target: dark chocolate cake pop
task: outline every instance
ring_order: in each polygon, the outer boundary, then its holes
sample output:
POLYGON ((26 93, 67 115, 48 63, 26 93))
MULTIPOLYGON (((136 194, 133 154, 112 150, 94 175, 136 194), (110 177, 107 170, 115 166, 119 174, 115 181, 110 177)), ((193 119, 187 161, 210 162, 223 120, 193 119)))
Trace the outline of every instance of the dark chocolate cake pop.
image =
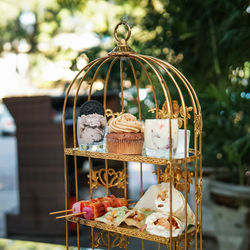
POLYGON ((80 108, 80 112, 79 113, 80 117, 82 115, 87 115, 96 113, 102 115, 104 115, 104 109, 101 103, 95 100, 92 100, 84 102, 80 108))

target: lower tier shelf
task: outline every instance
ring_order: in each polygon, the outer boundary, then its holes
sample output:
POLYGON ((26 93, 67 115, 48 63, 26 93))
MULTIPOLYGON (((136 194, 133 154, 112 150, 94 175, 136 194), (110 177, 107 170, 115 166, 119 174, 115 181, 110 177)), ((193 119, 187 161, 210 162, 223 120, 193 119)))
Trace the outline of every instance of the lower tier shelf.
MULTIPOLYGON (((116 233, 130 237, 140 238, 140 239, 152 241, 163 244, 167 244, 170 243, 170 238, 167 238, 159 236, 149 234, 146 232, 140 232, 137 228, 129 226, 122 224, 122 226, 113 226, 105 224, 106 223, 91 220, 87 220, 82 218, 76 217, 67 218, 68 222, 72 222, 77 223, 91 227, 100 229, 116 233)), ((178 242, 184 239, 185 238, 185 234, 184 233, 176 237, 172 237, 173 242, 178 242)), ((191 227, 187 232, 188 236, 191 236, 195 234, 195 227, 191 227)))

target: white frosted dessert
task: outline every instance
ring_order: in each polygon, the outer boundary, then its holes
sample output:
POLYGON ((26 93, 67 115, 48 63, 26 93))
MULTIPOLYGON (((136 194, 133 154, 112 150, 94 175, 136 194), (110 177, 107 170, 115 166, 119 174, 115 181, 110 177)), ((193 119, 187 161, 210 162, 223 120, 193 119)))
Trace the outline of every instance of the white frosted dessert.
MULTIPOLYGON (((145 223, 147 225, 146 230, 148 233, 159 236, 166 237, 166 238, 170 237, 170 217, 169 215, 165 215, 159 212, 155 212, 148 216, 145 223)), ((172 236, 175 237, 179 235, 183 232, 183 224, 180 220, 173 216, 172 217, 172 236)))
MULTIPOLYGON (((168 215, 170 214, 170 183, 162 183, 157 185, 152 185, 145 193, 137 203, 134 209, 139 209, 146 208, 168 215)), ((185 221, 185 200, 182 193, 179 191, 172 185, 172 214, 181 220, 181 221, 185 221)), ((191 224, 194 225, 195 223, 195 217, 189 205, 187 203, 187 224, 191 224)))
MULTIPOLYGON (((145 124, 144 136, 145 144, 144 144, 147 157, 148 156, 169 158, 170 152, 170 134, 169 125, 170 119, 146 119, 145 124)), ((172 149, 173 156, 176 152, 178 141, 178 119, 171 119, 171 127, 172 149)))

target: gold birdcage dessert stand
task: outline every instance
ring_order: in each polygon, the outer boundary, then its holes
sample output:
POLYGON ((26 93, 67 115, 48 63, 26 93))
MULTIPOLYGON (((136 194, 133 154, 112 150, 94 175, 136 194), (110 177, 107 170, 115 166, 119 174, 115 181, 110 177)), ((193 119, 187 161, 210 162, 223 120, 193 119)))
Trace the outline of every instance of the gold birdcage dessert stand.
POLYGON ((119 187, 124 191, 124 198, 128 199, 127 185, 129 181, 127 174, 127 162, 136 162, 140 164, 140 183, 141 197, 143 193, 143 163, 150 163, 155 165, 158 183, 165 182, 170 183, 170 238, 162 237, 143 232, 133 227, 123 225, 119 226, 111 226, 95 220, 88 220, 72 215, 66 217, 66 246, 68 250, 68 222, 76 222, 78 250, 80 247, 80 225, 90 226, 91 234, 91 243, 92 249, 102 247, 109 249, 116 246, 127 249, 129 248, 128 237, 135 237, 142 240, 141 248, 144 249, 144 240, 158 242, 158 249, 165 246, 169 249, 190 249, 192 240, 194 239, 194 249, 202 249, 202 125, 201 108, 195 91, 183 74, 170 64, 162 60, 153 57, 138 54, 129 47, 127 42, 131 34, 130 26, 124 22, 119 22, 115 28, 114 36, 118 44, 116 48, 106 56, 92 61, 79 72, 67 89, 63 109, 63 130, 65 181, 65 210, 67 215, 68 208, 68 167, 67 156, 74 156, 74 167, 76 202, 79 198, 78 190, 77 157, 87 157, 89 165, 89 184, 90 198, 92 198, 94 189, 101 186, 105 187, 107 196, 111 187, 119 187), (172 151, 173 144, 171 135, 173 123, 169 122, 169 133, 170 148, 168 157, 153 157, 145 155, 129 155, 109 153, 107 151, 99 152, 88 150, 81 150, 78 146, 77 141, 76 118, 76 108, 79 92, 83 82, 87 80, 89 84, 88 100, 91 100, 93 88, 96 80, 101 71, 105 68, 103 95, 103 106, 107 117, 116 115, 107 106, 107 97, 108 85, 111 81, 111 76, 116 66, 119 72, 121 113, 125 112, 126 103, 124 82, 130 71, 132 85, 136 90, 136 95, 134 103, 138 111, 138 120, 143 120, 142 109, 143 104, 140 98, 140 82, 146 80, 154 101, 149 110, 157 119, 178 119, 179 128, 183 127, 183 143, 184 151, 182 157, 175 157, 172 151), (184 222, 185 228, 182 234, 175 237, 172 236, 172 221, 173 211, 172 204, 173 196, 172 191, 173 187, 182 192, 185 200, 185 217, 184 222), (65 121, 65 113, 69 96, 74 86, 77 88, 74 99, 73 112, 73 148, 67 147, 65 121), (194 196, 194 211, 195 223, 190 229, 187 222, 188 210, 187 198, 192 184, 195 193, 189 194, 194 196), (127 37, 123 40, 118 37, 117 30, 120 25, 125 25, 128 31, 127 37), (92 159, 103 159, 103 168, 95 170, 92 163, 92 159), (118 170, 109 166, 110 160, 123 162, 123 168, 118 170), (188 128, 190 133, 190 144, 193 148, 188 148, 188 128), (160 104, 159 95, 162 95, 165 102, 160 104))

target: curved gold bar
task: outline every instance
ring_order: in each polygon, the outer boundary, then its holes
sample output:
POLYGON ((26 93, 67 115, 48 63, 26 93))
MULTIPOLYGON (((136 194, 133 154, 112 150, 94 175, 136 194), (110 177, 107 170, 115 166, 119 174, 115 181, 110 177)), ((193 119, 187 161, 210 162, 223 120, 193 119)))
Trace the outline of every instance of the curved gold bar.
MULTIPOLYGON (((195 99, 196 103, 196 104, 198 108, 199 114, 201 110, 199 102, 196 94, 192 86, 182 73, 173 66, 170 64, 160 59, 153 58, 156 59, 158 61, 160 61, 164 65, 170 69, 178 76, 181 81, 182 79, 182 81, 186 87, 188 91, 191 91, 195 99)), ((197 113, 197 109, 193 112, 197 113)))
POLYGON ((124 94, 123 79, 123 61, 122 57, 118 58, 120 59, 120 79, 121 93, 121 97, 122 111, 124 114, 124 94))
POLYGON ((172 116, 173 111, 172 108, 172 103, 170 95, 169 97, 169 92, 165 82, 161 75, 156 69, 155 67, 142 57, 138 55, 134 54, 136 55, 131 55, 132 58, 136 58, 141 60, 151 68, 157 77, 160 84, 162 88, 165 98, 165 100, 167 101, 167 105, 169 112, 171 118, 172 116))
POLYGON ((109 79, 110 73, 114 64, 118 59, 116 56, 111 63, 108 70, 105 81, 104 88, 104 95, 103 99, 104 97, 103 102, 104 110, 106 110, 106 104, 107 92, 107 88, 109 79))
POLYGON ((97 75, 102 67, 103 67, 104 64, 110 60, 111 60, 111 57, 109 57, 100 64, 95 72, 95 73, 92 79, 90 87, 88 96, 88 100, 92 99, 91 98, 91 96, 93 85, 93 84, 97 76, 97 75))
POLYGON ((159 108, 156 95, 155 89, 151 79, 148 72, 145 67, 138 59, 134 58, 132 59, 141 65, 139 66, 143 67, 142 68, 147 77, 150 84, 151 85, 154 98, 156 110, 156 120, 158 117, 158 112, 159 108))
POLYGON ((129 58, 129 63, 132 71, 135 82, 137 93, 137 101, 138 105, 139 117, 140 122, 141 120, 141 106, 140 102, 139 89, 138 81, 136 75, 135 70, 133 64, 129 58))

